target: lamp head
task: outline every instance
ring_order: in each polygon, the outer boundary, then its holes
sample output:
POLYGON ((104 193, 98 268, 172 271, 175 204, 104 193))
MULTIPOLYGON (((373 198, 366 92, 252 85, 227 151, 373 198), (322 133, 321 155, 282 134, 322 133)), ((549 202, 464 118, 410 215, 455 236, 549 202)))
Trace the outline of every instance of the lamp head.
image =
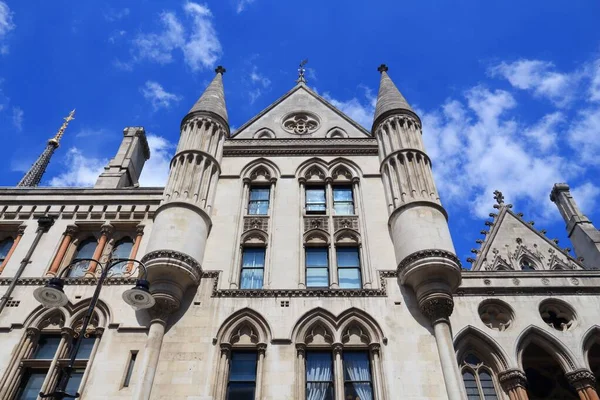
POLYGON ((135 287, 124 292, 122 296, 123 300, 128 304, 135 310, 138 310, 150 308, 155 304, 155 300, 149 290, 149 283, 147 280, 137 279, 135 287))
POLYGON ((63 290, 64 282, 61 278, 53 277, 48 282, 44 287, 40 287, 34 290, 34 298, 41 303, 44 307, 49 308, 55 308, 62 307, 68 304, 68 299, 63 290))

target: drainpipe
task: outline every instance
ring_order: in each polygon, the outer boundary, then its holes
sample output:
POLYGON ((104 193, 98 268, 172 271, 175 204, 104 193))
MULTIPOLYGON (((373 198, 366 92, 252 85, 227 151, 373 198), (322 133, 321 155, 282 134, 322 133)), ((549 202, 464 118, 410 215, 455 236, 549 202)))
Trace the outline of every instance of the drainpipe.
POLYGON ((31 257, 37 246, 43 234, 49 230, 54 223, 54 217, 50 216, 44 216, 38 219, 38 226, 34 240, 27 253, 22 261, 18 270, 11 282, 5 294, 0 298, 0 314, 3 311, 7 303, 11 297, 11 295, 15 288, 19 279, 30 261, 31 257))

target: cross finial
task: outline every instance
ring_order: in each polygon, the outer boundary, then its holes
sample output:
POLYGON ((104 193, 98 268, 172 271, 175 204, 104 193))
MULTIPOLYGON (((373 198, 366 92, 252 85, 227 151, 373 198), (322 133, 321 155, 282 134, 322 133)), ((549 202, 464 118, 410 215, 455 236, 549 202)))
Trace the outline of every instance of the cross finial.
POLYGON ((388 68, 386 64, 381 64, 378 68, 377 70, 381 73, 389 71, 388 70, 388 68))
POLYGON ((223 74, 227 71, 226 70, 223 66, 219 65, 215 70, 215 73, 219 74, 223 74))
POLYGON ((496 190, 492 193, 494 193, 494 198, 499 206, 504 204, 504 197, 501 191, 496 190))
POLYGON ((69 114, 68 116, 64 118, 64 122, 59 129, 57 133, 53 138, 49 140, 49 143, 54 145, 58 148, 60 140, 61 139, 70 121, 74 120, 75 109, 73 109, 69 114))
POLYGON ((298 78, 296 81, 296 83, 306 83, 305 75, 305 71, 306 71, 304 67, 308 62, 308 59, 305 59, 301 61, 298 69, 298 78))

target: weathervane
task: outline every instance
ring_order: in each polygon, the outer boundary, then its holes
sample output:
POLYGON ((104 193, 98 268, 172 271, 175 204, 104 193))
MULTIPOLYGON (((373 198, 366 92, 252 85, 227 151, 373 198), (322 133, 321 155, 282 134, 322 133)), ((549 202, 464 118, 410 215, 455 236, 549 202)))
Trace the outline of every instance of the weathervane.
POLYGON ((60 140, 62 137, 70 121, 74 120, 75 109, 73 109, 69 114, 68 116, 64 118, 64 122, 65 121, 59 129, 57 133, 54 138, 50 139, 49 143, 50 142, 58 147, 60 140))
POLYGON ((308 63, 308 59, 305 59, 301 61, 298 69, 298 78, 296 81, 296 83, 306 83, 305 74, 306 69, 303 67, 308 63))

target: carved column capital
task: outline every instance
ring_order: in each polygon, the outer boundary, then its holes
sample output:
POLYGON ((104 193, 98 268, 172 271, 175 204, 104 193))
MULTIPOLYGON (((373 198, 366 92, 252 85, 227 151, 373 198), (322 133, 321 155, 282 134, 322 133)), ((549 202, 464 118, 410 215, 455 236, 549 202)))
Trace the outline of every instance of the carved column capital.
POLYGON ((370 345, 369 343, 369 348, 370 352, 374 354, 378 354, 380 353, 381 345, 378 343, 371 343, 370 345))
POLYGON ((242 180, 245 185, 249 185, 251 183, 251 179, 247 177, 244 177, 242 180))
POLYGON ((326 177, 325 179, 325 183, 328 184, 332 184, 333 182, 333 178, 331 177, 326 177))
POLYGON ((26 330, 26 336, 33 342, 37 341, 37 340, 39 337, 41 331, 39 328, 35 327, 28 327, 26 330))
POLYGON ((303 356, 301 357, 305 357, 306 348, 306 344, 302 343, 296 343, 295 348, 296 346, 297 354, 303 356))
POLYGON ((106 223, 102 225, 100 231, 101 235, 108 236, 112 235, 112 234, 114 231, 114 226, 109 223, 106 223))
POLYGON ((307 181, 306 178, 302 177, 299 177, 298 180, 299 183, 302 184, 306 184, 307 181))
POLYGON ((267 348, 267 344, 265 343, 258 343, 257 346, 257 351, 259 355, 263 355, 263 357, 265 353, 267 348))
POLYGON ((136 236, 143 236, 145 227, 146 226, 142 224, 138 224, 136 227, 136 236))
POLYGON ((449 323, 449 317, 452 313, 454 304, 452 297, 448 294, 435 294, 419 301, 419 305, 422 313, 429 318, 433 326, 434 324, 441 322, 449 323))
POLYGON ((527 379, 525 373, 518 369, 509 369, 498 373, 498 380, 503 389, 507 392, 515 389, 519 387, 525 388, 527 383, 527 379))
POLYGON ((334 343, 332 347, 334 355, 341 354, 343 350, 343 345, 340 343, 334 343))
POLYGON ((221 342, 220 347, 221 354, 226 356, 229 357, 231 352, 232 346, 230 343, 222 343, 221 342))
POLYGON ((68 340, 70 340, 76 337, 77 335, 77 333, 73 328, 69 327, 63 327, 60 332, 63 339, 68 340))
POLYGON ((596 379, 593 373, 587 369, 582 368, 566 373, 565 376, 570 385, 574 387, 577 390, 581 390, 590 387, 595 388, 596 379))
POLYGON ((68 225, 66 229, 64 234, 72 238, 74 236, 79 232, 79 227, 76 225, 68 225))
POLYGON ((175 299, 170 296, 160 295, 155 295, 156 304, 148 311, 151 318, 151 323, 160 323, 166 325, 170 316, 177 310, 179 309, 180 303, 175 299))
POLYGON ((17 231, 17 235, 20 236, 24 235, 25 231, 27 227, 27 226, 23 224, 19 226, 17 231))

